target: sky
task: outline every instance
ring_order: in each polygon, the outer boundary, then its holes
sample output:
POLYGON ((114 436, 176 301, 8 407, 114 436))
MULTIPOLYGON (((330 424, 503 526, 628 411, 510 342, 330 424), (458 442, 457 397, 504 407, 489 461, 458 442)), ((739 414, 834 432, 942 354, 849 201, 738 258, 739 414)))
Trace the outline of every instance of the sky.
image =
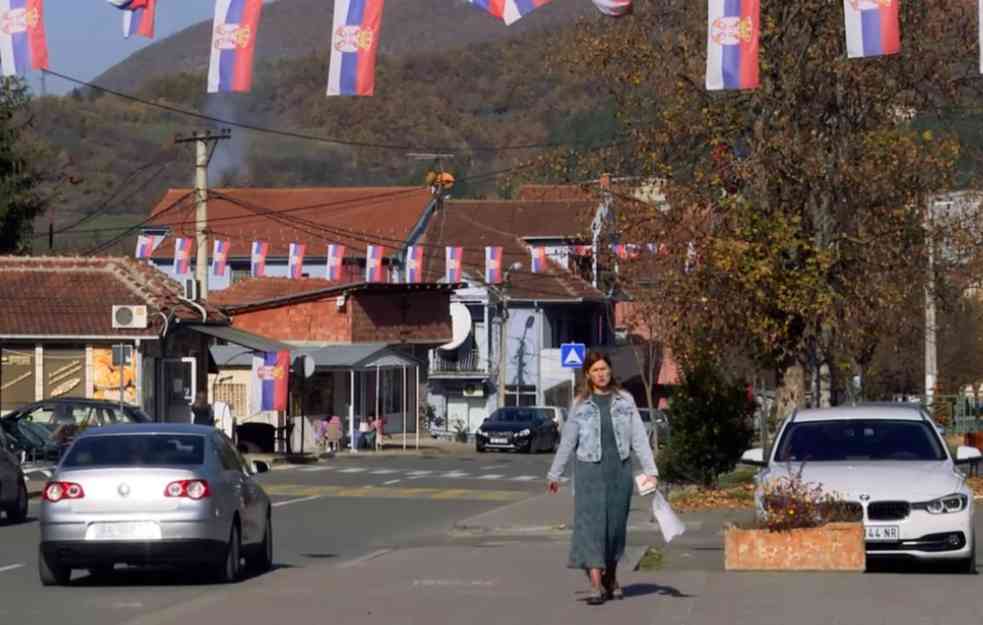
MULTIPOLYGON (((49 69, 83 80, 89 80, 153 41, 139 37, 124 39, 122 35, 121 12, 104 0, 45 0, 45 23, 49 53, 49 69)), ((210 0, 158 0, 156 40, 164 38, 200 21, 213 19, 214 2, 210 0)), ((46 79, 46 89, 48 94, 64 94, 77 85, 49 75, 46 79)), ((28 77, 30 85, 36 93, 40 93, 41 81, 39 72, 32 72, 28 77)))

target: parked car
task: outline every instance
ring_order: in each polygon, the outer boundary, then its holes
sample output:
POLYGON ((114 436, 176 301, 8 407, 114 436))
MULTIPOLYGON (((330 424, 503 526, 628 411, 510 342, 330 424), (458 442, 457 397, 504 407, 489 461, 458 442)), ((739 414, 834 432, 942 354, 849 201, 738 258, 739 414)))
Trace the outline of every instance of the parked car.
POLYGON ((62 452, 79 432, 87 428, 122 423, 144 423, 152 421, 139 407, 113 401, 71 397, 59 397, 32 403, 11 412, 0 419, 4 430, 10 432, 22 445, 21 449, 29 452, 34 450, 36 455, 43 455, 44 459, 57 460, 59 448, 62 452), (45 435, 47 429, 47 442, 39 448, 37 442, 31 443, 31 439, 45 435), (52 459, 50 445, 56 450, 52 459))
POLYGON ((74 441, 43 490, 40 517, 39 574, 43 586, 68 584, 73 569, 87 569, 95 574, 109 573, 117 562, 132 565, 162 564, 207 571, 218 581, 233 582, 241 577, 241 556, 256 572, 271 569, 273 558, 273 531, 270 499, 252 475, 269 469, 264 463, 247 464, 224 434, 212 427, 181 424, 130 424, 87 429, 74 441))
POLYGON ((550 419, 555 423, 556 423, 561 432, 567 418, 568 412, 566 408, 554 406, 532 406, 532 408, 543 410, 550 419))
POLYGON ((12 444, 7 436, 0 429, 0 511, 5 513, 7 522, 21 522, 26 519, 28 512, 28 495, 25 477, 21 468, 19 459, 10 449, 12 444))
POLYGON ((967 573, 975 571, 974 495, 957 465, 977 461, 981 458, 980 450, 960 445, 952 457, 945 441, 927 415, 916 406, 856 406, 798 411, 782 425, 769 457, 759 448, 744 452, 742 463, 763 467, 756 477, 755 503, 759 516, 764 510, 764 485, 770 481, 799 474, 805 482, 821 485, 824 491, 839 494, 862 514, 868 557, 903 556, 923 560, 950 560, 967 573))
POLYGON ((668 442, 670 434, 670 425, 667 413, 659 409, 639 408, 640 417, 645 427, 649 440, 650 446, 656 447, 656 443, 659 447, 665 446, 668 442))
POLYGON ((57 462, 59 454, 59 447, 52 437, 52 431, 47 426, 27 420, 16 415, 9 415, 0 420, 0 431, 7 436, 7 448, 16 455, 23 455, 24 460, 28 462, 57 462))
POLYGON ((481 425, 476 432, 476 452, 484 452, 488 449, 497 449, 523 451, 527 453, 542 451, 556 451, 560 438, 559 426, 553 421, 553 415, 541 408, 527 407, 504 407, 496 410, 481 425))

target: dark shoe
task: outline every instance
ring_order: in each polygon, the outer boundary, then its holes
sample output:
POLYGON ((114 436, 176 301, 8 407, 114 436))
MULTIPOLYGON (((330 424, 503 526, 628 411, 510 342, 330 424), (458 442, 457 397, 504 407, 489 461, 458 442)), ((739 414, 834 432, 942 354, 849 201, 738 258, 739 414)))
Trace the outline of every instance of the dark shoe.
POLYGON ((611 599, 620 600, 624 599, 624 593, 620 585, 616 585, 607 592, 611 599))
POLYGON ((606 602, 607 597, 606 592, 601 589, 596 589, 592 588, 586 600, 586 603, 593 606, 597 605, 601 605, 606 602))

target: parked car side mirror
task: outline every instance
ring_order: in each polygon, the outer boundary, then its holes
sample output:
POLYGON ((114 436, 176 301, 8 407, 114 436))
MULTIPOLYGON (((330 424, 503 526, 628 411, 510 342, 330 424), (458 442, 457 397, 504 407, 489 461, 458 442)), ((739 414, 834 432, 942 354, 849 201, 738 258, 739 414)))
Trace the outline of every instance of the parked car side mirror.
POLYGON ((256 460, 251 462, 251 474, 261 474, 269 472, 270 468, 268 464, 264 461, 256 460))
POLYGON ((965 446, 957 446, 956 455, 955 463, 968 463, 980 459, 983 455, 977 447, 965 446))
POLYGON ((753 466, 762 466, 760 467, 768 466, 764 458, 764 452, 763 448, 753 448, 744 452, 741 458, 741 463, 753 466))

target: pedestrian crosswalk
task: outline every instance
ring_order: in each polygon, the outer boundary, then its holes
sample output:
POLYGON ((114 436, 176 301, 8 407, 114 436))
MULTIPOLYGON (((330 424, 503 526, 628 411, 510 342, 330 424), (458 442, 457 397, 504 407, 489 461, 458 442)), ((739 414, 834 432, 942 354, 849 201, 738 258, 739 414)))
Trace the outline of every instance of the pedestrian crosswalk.
POLYGON ((529 482, 546 479, 545 476, 527 474, 511 476, 501 473, 473 473, 457 470, 426 470, 358 467, 341 467, 330 465, 316 465, 313 466, 289 467, 293 470, 304 473, 333 472, 343 474, 363 474, 377 476, 381 475, 415 480, 430 479, 475 480, 494 481, 529 482))

